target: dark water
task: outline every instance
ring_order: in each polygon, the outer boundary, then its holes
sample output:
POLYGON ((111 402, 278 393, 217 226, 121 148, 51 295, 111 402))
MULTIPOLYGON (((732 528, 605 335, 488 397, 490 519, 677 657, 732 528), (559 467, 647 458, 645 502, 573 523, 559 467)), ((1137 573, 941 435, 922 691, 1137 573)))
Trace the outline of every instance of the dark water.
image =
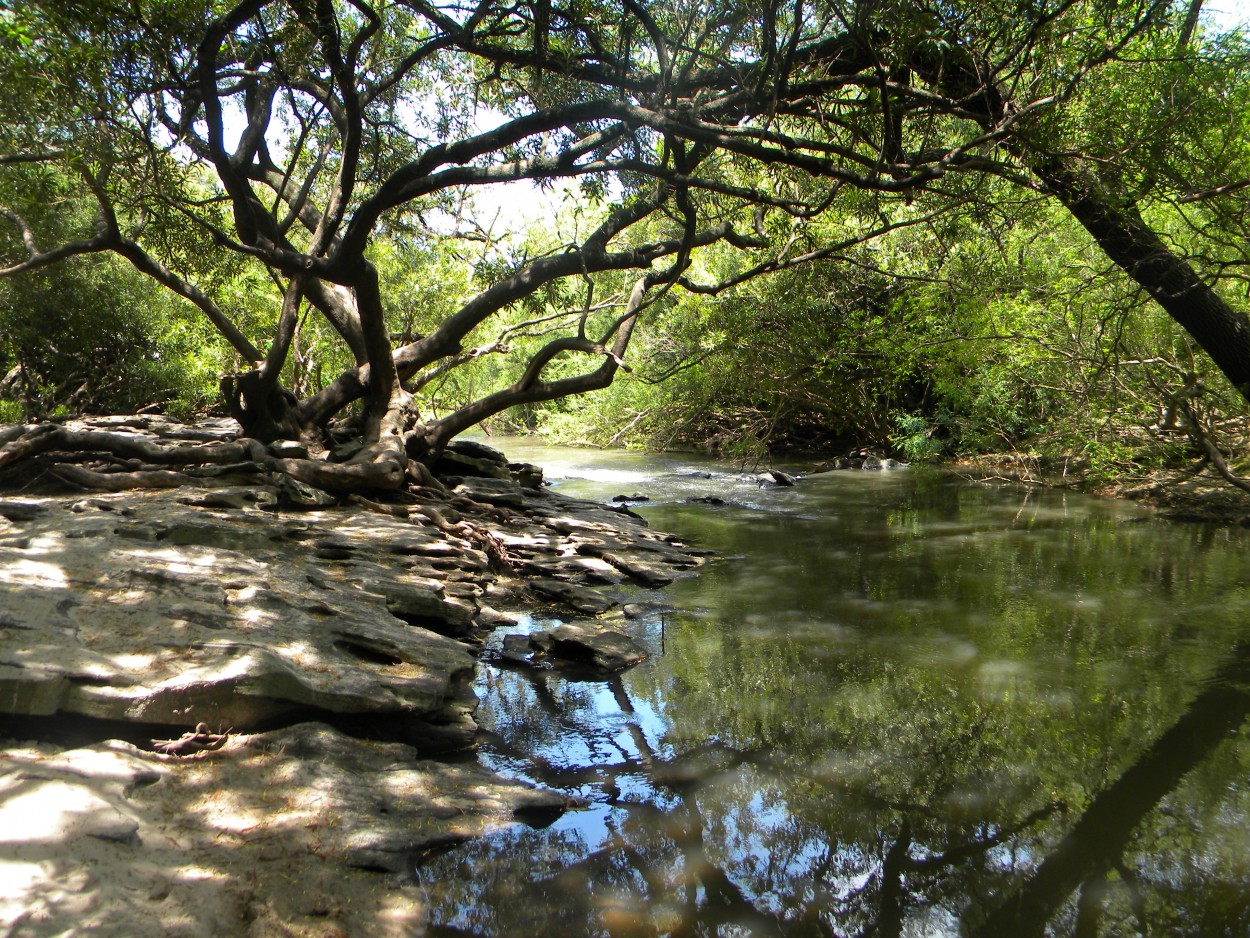
POLYGON ((761 489, 729 466, 671 457, 540 449, 511 444, 509 455, 545 464, 563 492, 595 499, 644 491, 653 501, 638 509, 654 525, 721 552, 699 575, 658 592, 621 593, 679 608, 633 623, 654 656, 613 682, 582 682, 482 665, 479 719, 489 731, 483 762, 591 802, 544 829, 517 828, 419 862, 414 871, 431 900, 430 934, 531 935, 1250 935, 1250 752, 1243 721, 1250 704, 1250 541, 1244 531, 1160 522, 1133 505, 1057 493, 976 485, 916 471, 814 475, 794 489, 761 489), (689 503, 695 495, 720 496, 724 506, 689 503))

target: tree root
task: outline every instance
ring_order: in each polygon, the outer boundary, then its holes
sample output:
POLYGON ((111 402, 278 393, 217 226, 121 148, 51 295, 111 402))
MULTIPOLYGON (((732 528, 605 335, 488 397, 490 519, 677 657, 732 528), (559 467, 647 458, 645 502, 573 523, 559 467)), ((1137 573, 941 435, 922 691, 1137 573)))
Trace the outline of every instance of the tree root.
POLYGON ((0 468, 22 459, 53 450, 80 453, 105 453, 124 458, 133 458, 160 465, 216 464, 265 459, 265 446, 256 440, 246 439, 230 443, 186 444, 168 445, 140 439, 132 435, 93 430, 76 431, 49 424, 32 426, 12 441, 0 447, 0 468))
POLYGON ((207 724, 200 722, 193 731, 185 733, 177 739, 165 740, 151 740, 153 750, 161 754, 183 757, 197 755, 201 753, 222 748, 229 737, 230 729, 220 733, 212 733, 207 724))
POLYGON ((396 490, 404 486, 407 467, 401 447, 387 443, 365 448, 354 460, 344 463, 332 463, 320 460, 280 458, 270 455, 265 444, 253 439, 199 444, 167 443, 142 438, 135 435, 98 430, 70 430, 50 423, 6 431, 7 442, 0 446, 0 470, 47 453, 64 453, 74 457, 98 456, 131 461, 126 467, 133 471, 100 471, 57 461, 50 469, 51 476, 66 484, 92 490, 118 491, 148 487, 165 488, 197 482, 193 475, 205 477, 239 471, 268 471, 288 475, 296 480, 334 494, 346 494, 396 490))
POLYGON ((150 488, 175 488, 194 483, 193 479, 185 474, 168 470, 155 470, 124 472, 101 472, 70 464, 58 463, 51 467, 50 474, 67 483, 86 489, 112 492, 150 488))
POLYGON ((437 502, 481 516, 505 519, 498 509, 462 496, 453 496, 424 463, 407 458, 400 438, 395 433, 363 448, 347 462, 331 462, 319 459, 276 457, 260 441, 248 438, 195 444, 171 443, 134 434, 91 429, 72 429, 52 424, 6 428, 0 446, 0 469, 11 469, 29 460, 35 465, 43 464, 44 480, 54 480, 57 485, 96 491, 117 492, 148 488, 204 487, 227 475, 284 476, 332 496, 345 497, 369 510, 404 518, 418 517, 447 535, 460 538, 483 552, 495 572, 512 573, 516 567, 503 542, 484 526, 462 517, 451 523, 434 504, 422 504, 414 493, 412 506, 391 505, 374 497, 401 492, 409 485, 430 493, 437 502))
POLYGON ((473 544, 486 554, 490 566, 495 572, 504 573, 515 572, 516 566, 502 541, 484 527, 463 519, 453 524, 447 520, 439 510, 430 505, 419 504, 412 507, 411 512, 417 514, 426 519, 443 533, 449 536, 462 538, 473 544))

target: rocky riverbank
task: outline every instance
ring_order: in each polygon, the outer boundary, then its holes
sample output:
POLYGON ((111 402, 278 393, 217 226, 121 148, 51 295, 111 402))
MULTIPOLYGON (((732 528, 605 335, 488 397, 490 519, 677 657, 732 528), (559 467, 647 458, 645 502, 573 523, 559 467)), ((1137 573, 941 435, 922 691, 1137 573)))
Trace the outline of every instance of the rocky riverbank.
POLYGON ((948 466, 949 470, 972 482, 1018 484, 1068 489, 1090 494, 1133 500, 1157 509, 1161 517, 1179 521, 1250 527, 1250 494, 1219 474, 1211 465, 1201 463, 1181 468, 1128 471, 1113 479, 1094 478, 1080 465, 1050 464, 1031 457, 1011 454, 1000 454, 959 461, 948 466))
MULTIPOLYGON (((413 934, 421 931, 423 906, 407 872, 421 853, 513 822, 546 823, 570 806, 563 797, 498 778, 469 760, 431 760, 471 747, 476 729, 471 679, 484 637, 526 611, 544 610, 577 628, 531 642, 543 667, 570 657, 578 667, 620 667, 642 656, 620 648, 630 630, 612 612, 636 586, 659 586, 699 564, 699 552, 652 530, 625 509, 562 498, 542 488, 535 467, 513 466, 484 447, 465 447, 440 469, 443 484, 410 489, 382 503, 358 497, 342 501, 290 486, 290 479, 220 472, 178 487, 93 494, 9 494, 0 499, 0 835, 0 924, 12 935, 51 935, 76 930, 113 934, 413 934)), ((111 423, 106 429, 164 441, 178 438, 178 427, 111 423)))

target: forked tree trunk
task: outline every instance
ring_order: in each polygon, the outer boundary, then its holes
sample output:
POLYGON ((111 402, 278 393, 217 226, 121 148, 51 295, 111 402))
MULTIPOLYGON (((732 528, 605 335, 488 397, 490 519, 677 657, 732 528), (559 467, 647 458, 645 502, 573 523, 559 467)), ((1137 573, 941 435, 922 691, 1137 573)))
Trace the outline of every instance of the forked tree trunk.
POLYGON ((220 390, 227 410, 240 424, 245 436, 267 443, 282 439, 300 439, 302 426, 299 419, 298 402, 292 393, 275 382, 264 381, 260 371, 251 371, 237 375, 227 375, 220 381, 220 390))

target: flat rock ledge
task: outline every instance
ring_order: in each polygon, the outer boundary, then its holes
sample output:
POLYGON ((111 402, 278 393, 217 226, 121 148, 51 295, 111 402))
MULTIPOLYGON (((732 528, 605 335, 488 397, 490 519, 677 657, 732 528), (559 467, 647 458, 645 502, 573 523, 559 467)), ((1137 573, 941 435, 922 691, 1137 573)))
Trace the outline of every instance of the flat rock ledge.
POLYGON ((114 740, 64 752, 46 744, 13 745, 0 755, 0 931, 9 936, 92 934, 127 936, 416 935, 424 932, 429 912, 409 872, 426 852, 517 823, 543 824, 570 806, 562 796, 504 780, 477 766, 416 759, 411 746, 352 739, 323 724, 309 723, 256 735, 236 735, 209 757, 166 757, 114 740))
MULTIPOLYGON (((471 677, 482 634, 514 620, 502 610, 555 605, 562 614, 599 615, 620 603, 605 587, 666 582, 699 563, 683 546, 604 506, 515 487, 520 507, 485 506, 458 537, 416 514, 398 518, 357 504, 283 512, 265 487, 151 490, 90 496, 0 499, 0 714, 43 716, 59 714, 169 726, 248 729, 303 715, 386 716, 389 736, 431 751, 467 746, 475 731, 471 677), (475 534, 500 544, 515 567, 512 573, 495 573, 475 534)), ((462 507, 439 506, 441 520, 470 518, 462 507)))
MULTIPOLYGON (((635 597, 633 588, 662 585, 698 566, 702 554, 613 506, 567 499, 539 487, 536 467, 512 466, 484 447, 446 470, 490 473, 446 478, 447 492, 416 488, 383 504, 290 490, 283 478, 225 474, 168 488, 70 495, 0 494, 0 933, 8 935, 421 934, 425 911, 410 872, 424 851, 520 821, 547 823, 571 806, 563 796, 508 781, 474 765, 428 761, 430 756, 472 745, 476 730, 472 674, 486 634, 529 612, 584 623, 635 597), (199 724, 224 746, 181 758, 109 738, 175 737, 199 724), (66 719, 98 742, 80 747, 33 739, 66 719)), ((177 438, 180 428, 127 419, 109 422, 108 431, 177 438)), ((229 439, 225 424, 186 431, 193 443, 229 439)))

